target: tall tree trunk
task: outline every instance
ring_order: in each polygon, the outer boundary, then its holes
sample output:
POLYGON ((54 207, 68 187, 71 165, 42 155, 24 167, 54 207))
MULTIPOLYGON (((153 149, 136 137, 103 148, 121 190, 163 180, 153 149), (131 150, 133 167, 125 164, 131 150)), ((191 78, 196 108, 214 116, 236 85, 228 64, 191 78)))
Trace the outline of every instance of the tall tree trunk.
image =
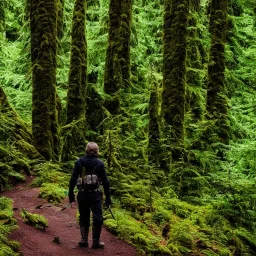
POLYGON ((60 39, 62 38, 64 33, 63 29, 64 25, 64 19, 63 21, 64 15, 64 0, 58 0, 58 6, 57 4, 58 9, 58 13, 57 26, 57 36, 58 40, 62 40, 60 39))
POLYGON ((2 36, 1 34, 4 32, 5 24, 5 2, 1 0, 0 3, 0 34, 1 32, 0 37, 1 38, 2 36))
POLYGON ((173 162, 179 160, 182 156, 184 145, 184 123, 185 101, 186 62, 187 32, 188 18, 189 0, 165 0, 164 19, 164 29, 163 44, 164 42, 163 81, 162 106, 161 108, 162 114, 166 125, 164 137, 169 137, 168 142, 171 149, 172 158, 173 162))
POLYGON ((209 60, 208 69, 208 74, 207 97, 206 108, 210 119, 216 120, 216 130, 219 137, 224 143, 228 143, 229 139, 228 132, 228 119, 227 115, 228 111, 228 107, 227 98, 225 92, 225 43, 226 39, 227 19, 227 12, 228 0, 212 0, 211 6, 210 21, 209 29, 211 34, 211 43, 209 60))
POLYGON ((87 50, 86 33, 85 35, 86 27, 85 19, 86 11, 86 0, 76 0, 74 5, 72 29, 71 55, 70 62, 70 67, 68 87, 67 98, 67 125, 63 126, 61 130, 61 134, 63 140, 61 152, 61 160, 69 160, 74 159, 74 155, 78 152, 84 151, 85 137, 86 104, 87 90, 87 50))
POLYGON ((130 79, 130 40, 131 30, 132 8, 132 0, 110 0, 109 15, 109 35, 105 69, 104 82, 104 88, 105 92, 108 96, 105 102, 105 106, 108 111, 112 114, 118 114, 120 111, 120 89, 129 87, 130 79))
POLYGON ((160 123, 159 112, 159 96, 158 89, 156 84, 153 84, 150 95, 149 106, 149 130, 148 134, 149 138, 148 147, 148 153, 149 163, 158 166, 161 164, 161 160, 162 158, 160 148, 160 126, 159 121, 160 123))
POLYGON ((86 27, 85 22, 86 0, 76 0, 73 15, 72 33, 71 52, 70 67, 69 80, 69 84, 67 96, 67 123, 86 117, 86 84, 87 62, 87 46, 85 32, 86 27))
POLYGON ((32 73, 33 92, 32 93, 32 129, 33 143, 39 152, 47 159, 56 159, 58 154, 59 144, 58 127, 56 109, 56 59, 57 37, 57 5, 56 0, 30 0, 30 18, 31 40, 31 55, 33 68, 32 73))
POLYGON ((204 51, 200 52, 204 49, 203 43, 200 37, 200 30, 198 24, 198 12, 200 9, 200 1, 194 0, 193 5, 190 2, 190 12, 188 21, 188 25, 190 28, 188 32, 187 39, 187 59, 186 82, 186 104, 185 109, 186 113, 191 113, 191 118, 190 122, 196 122, 202 118, 205 111, 205 104, 204 97, 202 97, 202 89, 203 85, 201 75, 203 69, 204 57, 204 51))

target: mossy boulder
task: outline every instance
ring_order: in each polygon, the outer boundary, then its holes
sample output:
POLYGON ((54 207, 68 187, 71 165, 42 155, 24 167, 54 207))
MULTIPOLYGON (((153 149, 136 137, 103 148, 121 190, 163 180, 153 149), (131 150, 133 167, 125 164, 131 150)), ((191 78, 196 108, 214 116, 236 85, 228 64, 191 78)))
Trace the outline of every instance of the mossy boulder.
POLYGON ((22 219, 23 221, 28 224, 38 229, 45 231, 46 227, 48 227, 48 223, 47 219, 43 216, 38 214, 34 214, 30 213, 23 208, 22 209, 21 213, 22 219))

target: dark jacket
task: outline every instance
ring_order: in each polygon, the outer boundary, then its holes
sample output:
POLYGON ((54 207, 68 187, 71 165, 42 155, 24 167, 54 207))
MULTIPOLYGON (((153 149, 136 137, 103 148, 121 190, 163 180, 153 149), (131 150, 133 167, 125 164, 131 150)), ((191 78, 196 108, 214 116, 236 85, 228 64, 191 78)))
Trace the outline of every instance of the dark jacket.
MULTIPOLYGON (((76 185, 78 177, 82 175, 82 173, 83 167, 88 168, 90 169, 94 167, 95 171, 96 174, 101 181, 103 186, 106 199, 107 200, 105 201, 110 203, 110 187, 108 178, 106 173, 104 164, 101 160, 94 156, 83 156, 75 162, 75 163, 70 181, 69 186, 69 196, 70 202, 74 202, 74 193, 73 191, 76 185)), ((90 192, 85 191, 81 192, 84 199, 92 200, 97 199, 99 193, 97 192, 90 192)))

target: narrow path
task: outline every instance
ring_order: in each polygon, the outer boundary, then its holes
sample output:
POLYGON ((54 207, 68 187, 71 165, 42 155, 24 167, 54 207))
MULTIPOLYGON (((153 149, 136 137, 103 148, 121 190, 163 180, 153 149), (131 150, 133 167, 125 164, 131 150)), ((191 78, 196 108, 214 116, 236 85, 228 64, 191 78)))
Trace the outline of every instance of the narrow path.
MULTIPOLYGON (((134 256, 138 255, 134 247, 126 243, 114 236, 104 228, 102 231, 101 240, 105 242, 105 249, 99 249, 95 250, 90 248, 81 248, 77 246, 77 243, 80 239, 80 234, 79 227, 76 221, 77 204, 73 207, 62 210, 63 206, 69 204, 66 198, 61 206, 55 206, 48 203, 45 200, 38 198, 39 190, 38 188, 31 188, 27 186, 31 181, 30 177, 25 184, 20 184, 13 190, 2 193, 2 195, 14 199, 14 209, 15 217, 18 221, 19 228, 14 231, 9 238, 18 241, 22 244, 21 251, 24 256, 81 256, 85 255, 112 256, 118 255, 129 256, 134 256), (46 217, 49 223, 49 226, 46 231, 40 231, 22 222, 20 214, 21 208, 24 208, 30 212, 40 214, 46 217), (53 243, 53 238, 59 237, 60 244, 53 243), (40 208, 35 208, 41 206, 40 208)), ((91 233, 90 231, 89 245, 91 245, 91 233)))

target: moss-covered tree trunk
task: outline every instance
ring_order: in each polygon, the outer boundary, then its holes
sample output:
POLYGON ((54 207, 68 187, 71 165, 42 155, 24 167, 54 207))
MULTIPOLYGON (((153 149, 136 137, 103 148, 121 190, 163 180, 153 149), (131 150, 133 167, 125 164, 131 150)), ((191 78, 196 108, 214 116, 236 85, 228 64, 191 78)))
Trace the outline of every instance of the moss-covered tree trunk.
POLYGON ((87 53, 86 30, 85 16, 86 14, 86 0, 76 0, 74 5, 72 29, 70 66, 67 97, 67 116, 66 121, 67 125, 63 126, 61 130, 61 136, 63 140, 61 152, 61 160, 71 160, 79 152, 84 152, 85 136, 86 105, 87 85, 87 53))
POLYGON ((216 131, 220 140, 225 143, 228 143, 229 139, 228 137, 229 123, 227 115, 228 111, 228 106, 227 99, 225 91, 225 43, 226 39, 227 19, 227 12, 228 0, 212 0, 211 6, 210 19, 210 23, 209 28, 211 35, 211 43, 208 70, 207 98, 206 107, 208 114, 209 119, 216 120, 216 131))
POLYGON ((160 131, 159 104, 159 95, 157 87, 158 86, 154 84, 152 89, 151 90, 150 98, 149 103, 149 130, 148 137, 149 135, 148 149, 148 153, 149 163, 152 164, 159 165, 161 160, 160 141, 160 131))
POLYGON ((104 81, 104 90, 107 95, 104 105, 109 112, 114 115, 120 113, 120 89, 129 87, 130 81, 130 40, 131 30, 132 8, 132 0, 110 0, 109 13, 109 32, 108 45, 106 59, 104 81))
MULTIPOLYGON (((5 10, 4 1, 2 0, 0 0, 0 33, 3 33, 5 25, 5 10)), ((0 35, 0 39, 2 36, 3 35, 0 35)))
POLYGON ((185 101, 186 65, 187 32, 188 20, 189 0, 165 0, 164 19, 164 29, 163 42, 164 46, 163 77, 163 83, 162 104, 161 109, 165 127, 164 137, 167 138, 167 143, 169 144, 173 161, 179 160, 182 156, 184 145, 184 123, 185 101))
POLYGON ((86 84, 87 62, 87 46, 85 32, 86 27, 85 22, 86 0, 76 0, 73 15, 72 33, 71 52, 70 67, 67 98, 67 124, 74 120, 85 119, 86 111, 86 84))
POLYGON ((200 30, 198 22, 198 12, 200 8, 200 1, 197 2, 194 2, 195 6, 190 6, 190 13, 188 23, 189 28, 187 39, 187 59, 186 82, 186 105, 185 109, 186 113, 191 113, 191 118, 190 122, 195 122, 201 119, 205 110, 205 101, 202 95, 202 86, 203 88, 202 79, 202 74, 204 59, 203 52, 200 51, 204 48, 202 40, 200 37, 200 30))
POLYGON ((31 55, 33 68, 32 73, 33 92, 32 101, 32 127, 33 143, 39 152, 47 159, 57 159, 59 144, 58 127, 56 109, 56 59, 57 37, 57 0, 30 0, 30 18, 31 40, 31 55))
POLYGON ((65 4, 64 0, 58 0, 58 11, 57 28, 57 34, 58 40, 62 40, 61 39, 63 36, 64 30, 63 32, 64 26, 64 2, 65 4))

